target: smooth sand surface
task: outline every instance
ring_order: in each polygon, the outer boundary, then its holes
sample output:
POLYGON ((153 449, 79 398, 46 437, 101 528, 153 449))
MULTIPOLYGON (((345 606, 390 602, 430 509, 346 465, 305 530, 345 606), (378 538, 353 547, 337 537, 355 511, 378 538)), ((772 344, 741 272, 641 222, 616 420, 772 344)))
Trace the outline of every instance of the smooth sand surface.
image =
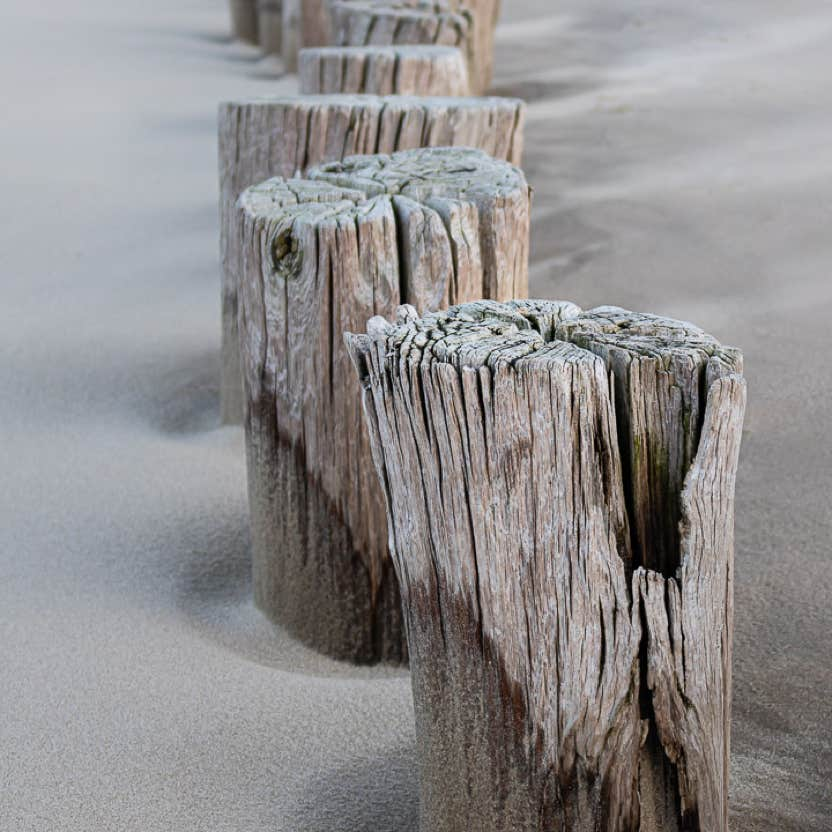
MULTIPOLYGON (((143 1, 47 0, 6 5, 0 45, 3 82, 0 373, 0 830, 415 832, 417 811, 408 673, 337 665, 306 650, 269 625, 250 603, 242 432, 218 426, 219 290, 217 256, 215 113, 219 98, 294 90, 294 79, 272 80, 254 52, 227 42, 226 7, 221 0, 143 1)), ((832 572, 830 568, 832 261, 832 11, 827 0, 701 0, 697 3, 508 0, 498 38, 496 90, 529 99, 527 171, 535 190, 533 293, 592 304, 611 303, 692 320, 746 351, 750 408, 738 486, 735 708, 732 802, 734 831, 832 829, 832 572)))

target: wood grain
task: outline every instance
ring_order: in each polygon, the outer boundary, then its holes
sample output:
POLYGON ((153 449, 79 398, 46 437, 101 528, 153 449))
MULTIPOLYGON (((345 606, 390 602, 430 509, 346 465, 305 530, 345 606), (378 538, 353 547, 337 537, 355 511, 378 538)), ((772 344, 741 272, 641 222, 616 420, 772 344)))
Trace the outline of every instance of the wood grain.
POLYGON ((463 146, 479 148, 496 157, 518 165, 522 155, 525 106, 519 99, 491 98, 427 98, 326 95, 322 96, 281 97, 227 102, 219 106, 218 129, 220 208, 220 249, 222 292, 221 406, 223 423, 241 423, 243 407, 237 329, 237 298, 238 260, 233 233, 234 204, 244 189, 273 176, 291 177, 319 163, 357 154, 394 151, 431 146, 463 146))
POLYGON ((329 0, 302 0, 301 7, 301 44, 303 48, 325 47, 332 43, 332 22, 329 7, 329 0))
POLYGON ((342 46, 397 45, 410 44, 457 46, 463 53, 468 65, 471 88, 474 93, 483 94, 490 84, 493 65, 493 32, 499 5, 493 0, 477 0, 473 5, 457 0, 414 0, 394 2, 387 0, 334 0, 332 7, 334 44, 342 46))
POLYGON ((503 299, 526 292, 529 224, 529 189, 520 171, 477 150, 443 148, 409 151, 387 156, 359 157, 311 169, 307 180, 274 179, 245 191, 239 202, 237 231, 241 256, 240 337, 246 396, 245 420, 256 602, 259 607, 305 642, 334 657, 356 661, 403 660, 405 652, 398 587, 389 557, 383 493, 378 485, 361 412, 361 392, 341 336, 378 314, 391 315, 404 300, 426 310, 492 293, 503 299), (506 230, 505 243, 494 253, 491 236, 495 226, 506 230))
POLYGON ((300 90, 301 94, 360 94, 438 96, 464 96, 470 93, 467 65, 461 52, 454 47, 420 46, 396 46, 392 47, 333 47, 301 50, 299 65, 300 90))
POLYGON ((531 300, 508 304, 476 303, 421 317, 410 307, 401 308, 395 325, 376 317, 363 335, 346 337, 361 382, 371 445, 388 509, 390 549, 401 587, 411 663, 421 778, 422 832, 476 830, 697 830, 726 831, 733 589, 733 495, 745 396, 739 352, 722 346, 693 325, 609 307, 582 313, 572 304, 531 300), (676 518, 682 518, 674 551, 667 546, 676 518), (633 448, 648 445, 647 463, 634 458, 633 448), (642 536, 647 516, 656 536, 642 536))

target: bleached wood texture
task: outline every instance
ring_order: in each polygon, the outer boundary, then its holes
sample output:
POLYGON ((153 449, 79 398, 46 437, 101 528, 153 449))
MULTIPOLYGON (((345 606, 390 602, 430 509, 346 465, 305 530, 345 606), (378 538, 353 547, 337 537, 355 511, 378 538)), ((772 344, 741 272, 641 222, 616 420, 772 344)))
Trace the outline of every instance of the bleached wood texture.
POLYGON ((358 661, 401 660, 405 652, 398 588, 388 554, 384 504, 361 415, 361 393, 342 338, 376 314, 391 315, 404 300, 424 310, 484 295, 505 299, 526 292, 529 221, 529 189, 520 171, 472 149, 413 150, 387 157, 357 158, 311 170, 309 180, 272 180, 247 190, 240 199, 238 216, 242 269, 240 296, 241 351, 246 393, 245 421, 256 604, 303 641, 332 656, 358 661))
POLYGON ((283 32, 282 18, 282 10, 283 0, 256 0, 258 33, 258 42, 264 54, 281 54, 283 32))
POLYGON ((330 94, 334 93, 357 94, 443 96, 464 96, 470 93, 466 62, 460 50, 454 47, 418 46, 398 46, 394 47, 333 47, 301 50, 299 64, 300 92, 304 94, 330 94))
POLYGON ((297 71, 298 63, 298 55, 301 43, 301 0, 282 0, 281 54, 285 70, 292 73, 297 71))
POLYGON ((733 499, 745 397, 741 356, 692 325, 606 306, 583 314, 571 304, 531 300, 509 304, 478 303, 419 318, 415 310, 403 306, 395 325, 373 318, 364 335, 346 338, 361 381, 371 444, 388 509, 390 549, 401 587, 410 655, 420 767, 422 832, 599 832, 726 831, 727 812, 733 598, 733 499))
POLYGON ((384 152, 431 146, 466 146, 482 149, 490 155, 519 165, 522 153, 525 106, 519 99, 491 98, 423 98, 418 97, 334 96, 283 97, 221 103, 218 116, 222 305, 222 347, 221 402, 223 423, 242 422, 242 396, 237 329, 237 275, 236 242, 232 233, 234 203, 244 189, 271 176, 291 177, 315 164, 357 154, 384 152))
POLYGON ((302 0, 301 9, 301 47, 306 48, 311 48, 329 46, 332 42, 332 21, 329 6, 329 0, 302 0))
POLYGON ((234 38, 253 44, 258 44, 258 26, 256 0, 230 0, 230 4, 232 28, 232 34, 234 38))
POLYGON ((494 5, 480 0, 479 18, 475 19, 475 11, 458 0, 416 0, 393 2, 382 0, 334 0, 332 7, 334 44, 342 46, 396 45, 414 44, 455 46, 461 50, 467 62, 471 89, 476 95, 487 91, 491 78, 493 39, 492 24, 478 21, 486 16, 493 17, 495 11, 484 7, 494 5))

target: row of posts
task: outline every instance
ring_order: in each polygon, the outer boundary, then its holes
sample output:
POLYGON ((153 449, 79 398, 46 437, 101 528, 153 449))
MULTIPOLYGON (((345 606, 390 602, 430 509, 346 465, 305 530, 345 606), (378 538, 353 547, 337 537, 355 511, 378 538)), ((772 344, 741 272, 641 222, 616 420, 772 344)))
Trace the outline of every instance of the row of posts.
POLYGON ((414 698, 423 832, 538 830, 727 830, 733 614, 733 497, 745 399, 741 354, 689 323, 606 305, 585 311, 569 301, 527 300, 532 191, 521 169, 525 104, 515 99, 460 95, 490 82, 497 3, 337 1, 296 10, 326 14, 315 38, 301 37, 301 77, 309 90, 299 95, 223 103, 219 112, 223 334, 223 417, 245 426, 255 601, 268 616, 307 644, 342 661, 410 663, 414 698), (453 94, 419 95, 421 79, 439 77, 453 94))

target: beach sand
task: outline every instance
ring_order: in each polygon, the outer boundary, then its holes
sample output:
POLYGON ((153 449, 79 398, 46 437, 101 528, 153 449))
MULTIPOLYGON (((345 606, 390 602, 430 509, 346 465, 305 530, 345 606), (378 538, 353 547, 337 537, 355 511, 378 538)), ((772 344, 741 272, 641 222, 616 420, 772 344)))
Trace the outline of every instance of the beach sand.
MULTIPOLYGON (((327 661, 272 627, 251 605, 242 432, 218 421, 219 284, 217 258, 216 103, 228 97, 294 91, 295 78, 278 78, 253 50, 227 42, 228 21, 223 0, 143 1, 47 0, 6 5, 0 50, 3 80, 0 371, 0 830, 202 830, 238 832, 416 832, 417 792, 409 676, 395 668, 356 668, 327 661)), ((832 570, 830 566, 831 467, 829 353, 832 312, 832 7, 822 0, 675 3, 507 0, 498 36, 495 90, 529 99, 526 172, 535 189, 532 292, 589 306, 606 302, 691 320, 745 351, 750 405, 737 489, 737 570, 732 805, 734 831, 822 832, 832 827, 832 570)))

